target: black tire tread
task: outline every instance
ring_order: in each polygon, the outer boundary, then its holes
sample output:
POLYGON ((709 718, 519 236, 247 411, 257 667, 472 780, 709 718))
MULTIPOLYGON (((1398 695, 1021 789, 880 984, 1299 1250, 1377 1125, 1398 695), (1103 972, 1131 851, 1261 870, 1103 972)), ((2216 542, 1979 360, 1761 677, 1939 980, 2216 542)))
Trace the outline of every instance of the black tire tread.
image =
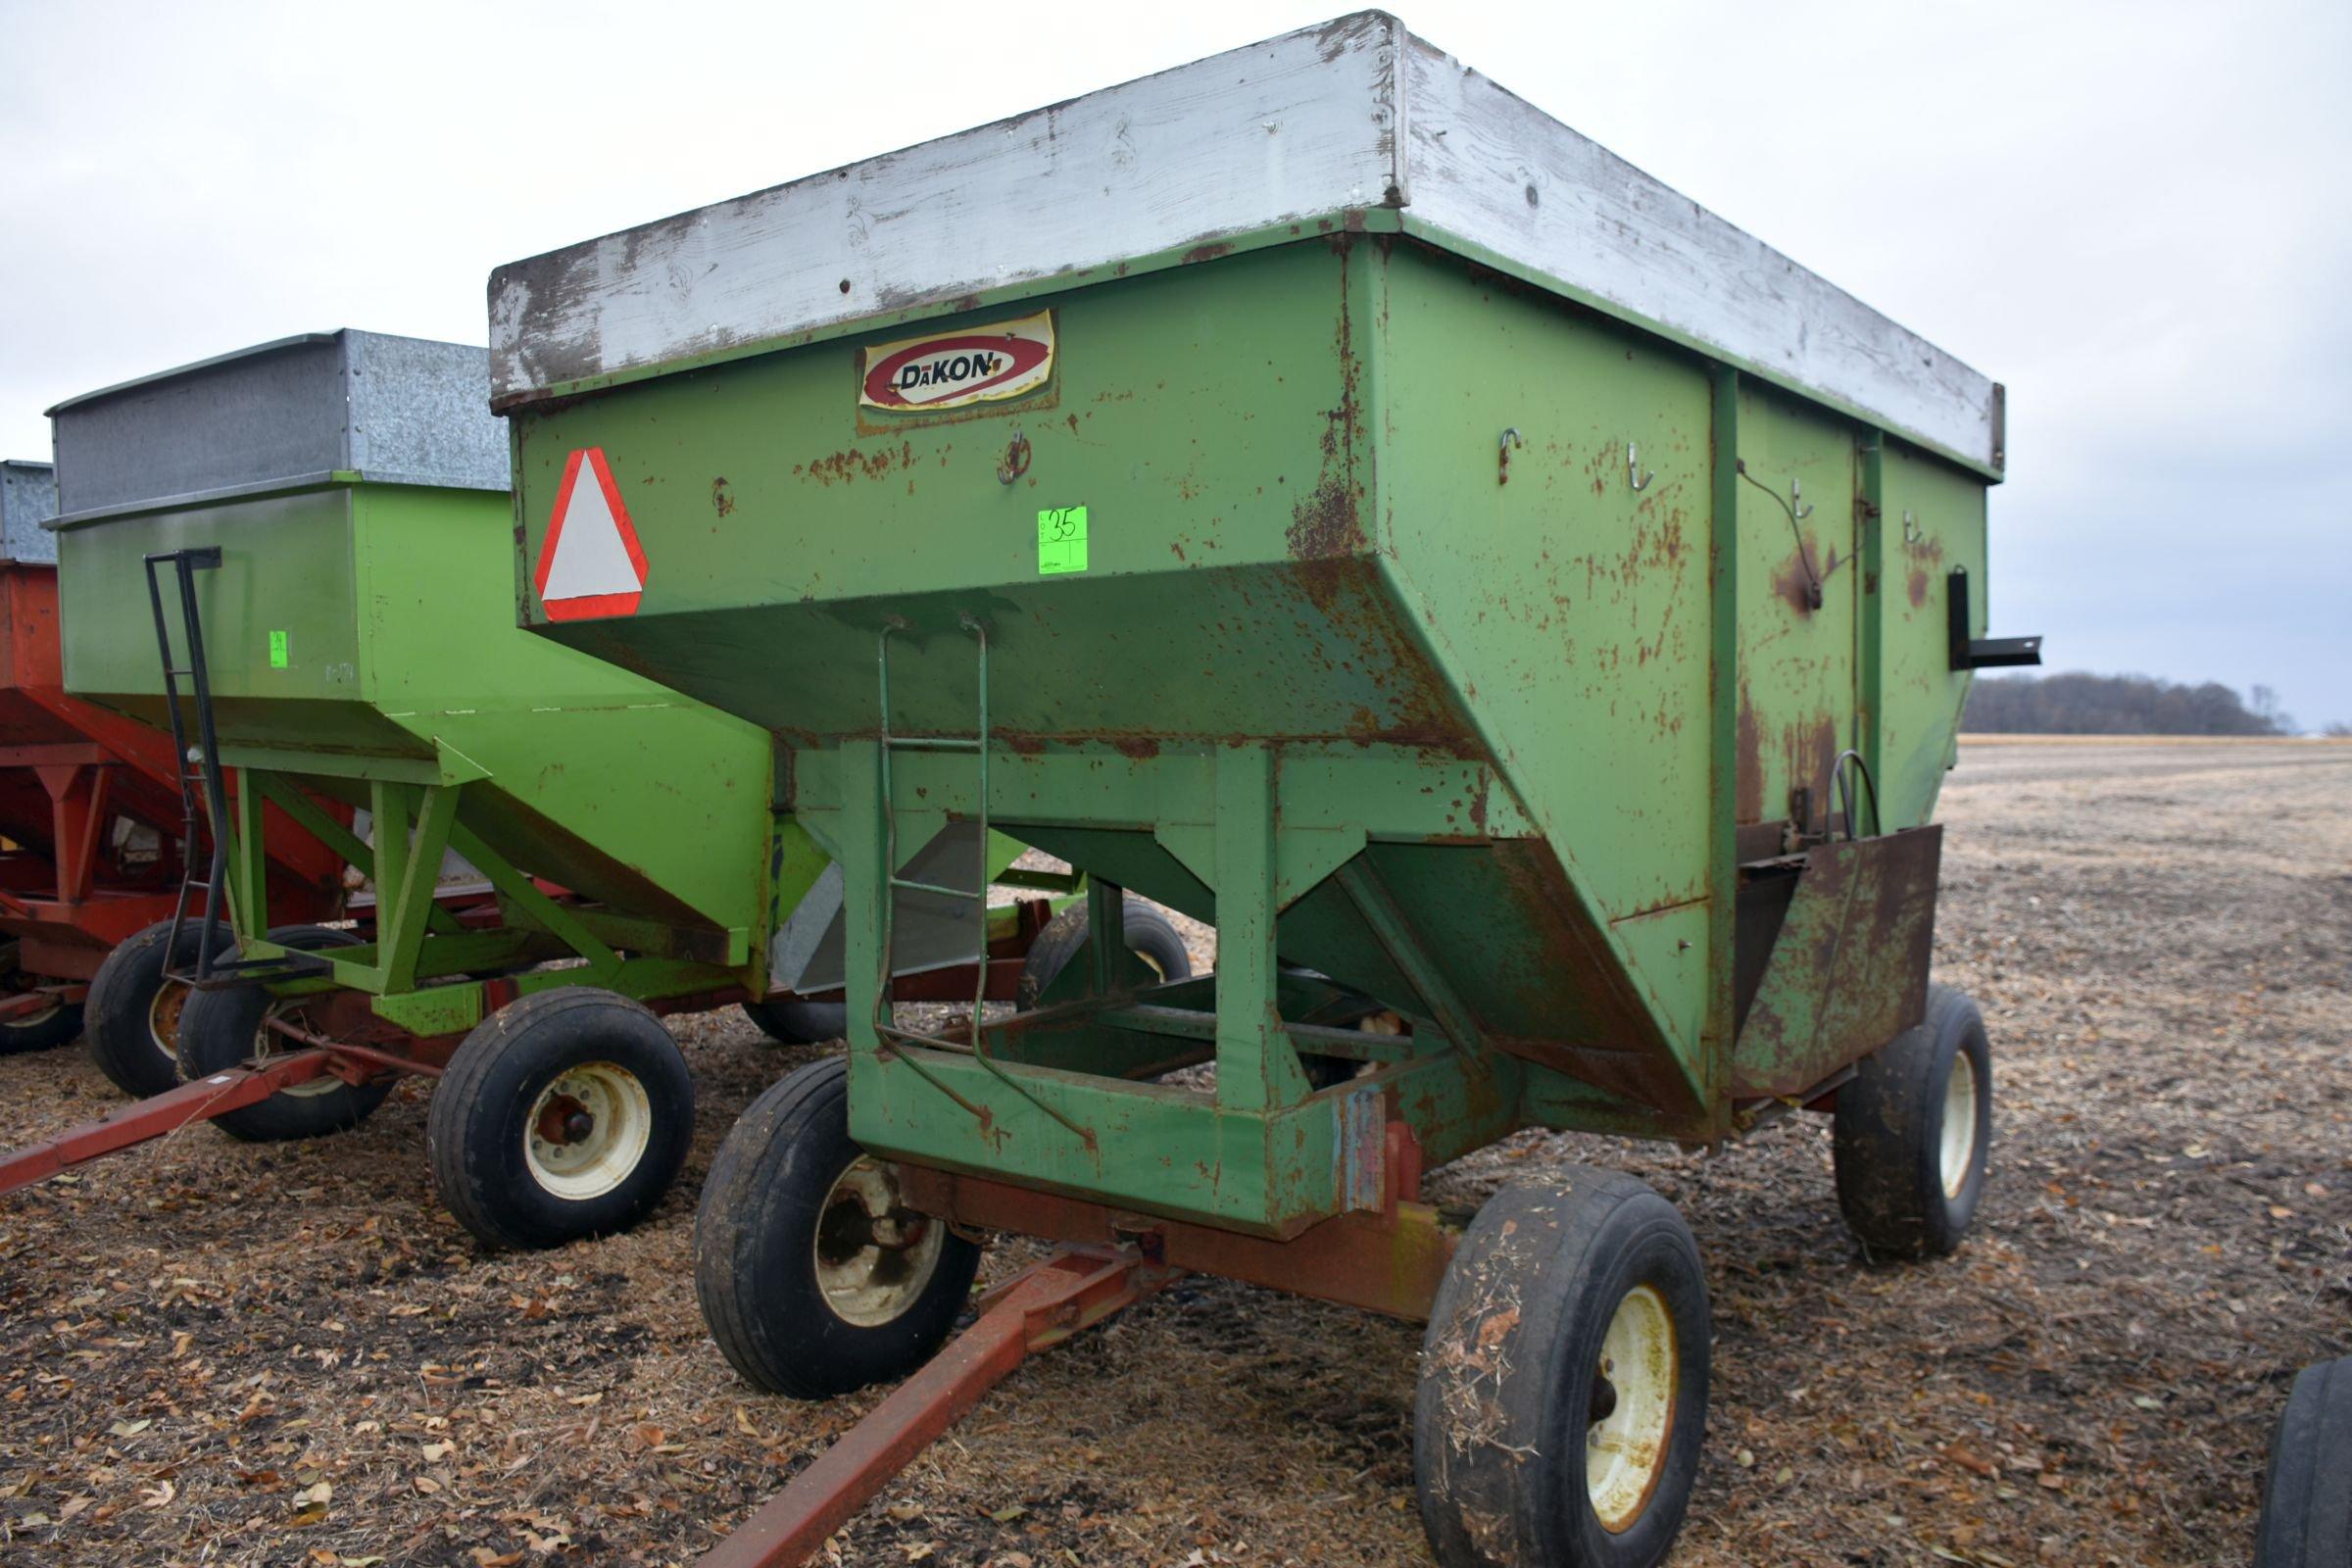
POLYGON ((1955 1051, 1965 1051, 1971 1033, 1988 1040, 1977 1081, 1982 1111, 1989 1124, 1995 1102, 1988 1038, 1978 1004, 1962 990, 1932 983, 1922 1022, 1857 1063, 1856 1076, 1838 1091, 1834 1130, 1835 1175, 1840 1209, 1850 1229, 1873 1254, 1909 1259, 1948 1254, 1955 1249, 1971 1223, 1985 1183, 1990 1148, 1989 1132, 1977 1151, 1976 1167, 1961 1198, 1950 1201, 1959 1211, 1955 1220, 1937 1183, 1924 1173, 1935 1143, 1922 1119, 1931 1104, 1940 1107, 1940 1091, 1923 1081, 1946 1038, 1956 1039, 1955 1051))
POLYGON ((796 999, 764 999, 741 1003, 742 1013, 771 1041, 788 1046, 819 1045, 846 1037, 847 1003, 807 1002, 796 999))
POLYGON ((2352 1355, 2305 1368, 2298 1374, 2272 1434, 2253 1568, 2343 1568, 2352 1562, 2352 1355))
MULTIPOLYGON (((1690 1231, 1672 1205, 1645 1184, 1622 1173, 1578 1167, 1555 1181, 1529 1181, 1504 1188, 1481 1207, 1443 1279, 1425 1336, 1413 1410, 1415 1488, 1434 1553, 1442 1568, 1516 1568, 1523 1564, 1655 1564, 1670 1550, 1693 1487, 1704 1434, 1710 1354, 1704 1272, 1690 1231), (1575 1523, 1561 1539, 1558 1517, 1544 1510, 1524 1453, 1487 1443, 1453 1453, 1448 1402, 1501 1412, 1528 1448, 1546 1396, 1556 1393, 1561 1367, 1530 1363, 1526 1356, 1555 1354, 1579 1333, 1577 1297, 1592 1287, 1593 1269, 1661 1234, 1693 1298, 1699 1328, 1685 1347, 1684 1369, 1690 1381, 1676 1412, 1694 1429, 1676 1429, 1670 1475, 1658 1483, 1666 1511, 1638 1520, 1625 1536, 1605 1538, 1600 1557, 1582 1554, 1575 1523), (1481 1396, 1475 1385, 1494 1368, 1492 1356, 1511 1363, 1521 1375, 1481 1396), (1615 1231, 1615 1252, 1600 1250, 1615 1231)), ((1581 1488, 1581 1466, 1570 1460, 1573 1473, 1561 1486, 1581 1488)))
MULTIPOLYGON (((150 1008, 170 960, 165 950, 172 922, 165 919, 132 934, 108 955, 92 980, 86 1004, 88 1047, 94 1063, 118 1089, 138 1099, 167 1091, 180 1081, 177 1062, 155 1050, 150 1033, 150 1008)), ((201 920, 183 923, 180 949, 192 960, 201 940, 201 920)), ((218 952, 225 952, 233 943, 224 927, 218 929, 218 952)))
MULTIPOLYGON (((467 1231, 490 1247, 517 1250, 551 1245, 550 1239, 522 1231, 513 1225, 477 1156, 478 1151, 468 1132, 467 1114, 482 1101, 487 1080, 503 1063, 502 1047, 527 1029, 544 1028, 549 1020, 572 1012, 618 1007, 640 1013, 669 1038, 659 1017, 637 1001, 592 986, 564 986, 530 994, 496 1011, 465 1039, 447 1065, 427 1107, 427 1164, 441 1201, 467 1231)), ((674 1168, 657 1184, 644 1207, 650 1209, 674 1179, 674 1168)), ((693 1110, 689 1078, 683 1116, 691 1129, 693 1110)), ((679 1141, 678 1163, 682 1162, 690 1136, 679 1141)))
POLYGON ((821 1304, 791 1311, 797 1303, 758 1299, 757 1261, 785 1217, 808 1197, 815 1181, 846 1167, 857 1147, 848 1137, 848 1060, 837 1055, 807 1064, 769 1088, 737 1120, 707 1176, 694 1235, 696 1296, 712 1340, 739 1374, 761 1390, 803 1399, 823 1398, 908 1372, 936 1349, 965 1302, 979 1262, 978 1246, 951 1232, 920 1298, 890 1326, 850 1331, 858 1338, 827 1344, 821 1304))
MULTIPOLYGON (((700 1266, 706 1252, 701 1232, 715 1208, 726 1215, 752 1211, 764 1191, 772 1190, 776 1164, 789 1145, 783 1131, 799 1126, 817 1102, 834 1097, 847 1098, 847 1058, 830 1057, 796 1071, 765 1090, 739 1117, 706 1176, 697 1223, 697 1294, 708 1328, 726 1359, 749 1380, 768 1391, 806 1399, 822 1396, 765 1345, 751 1305, 734 1288, 734 1270, 707 1270, 700 1266)), ((740 1234, 727 1236, 729 1256, 740 1244, 740 1234)))
MULTIPOLYGON (((1042 929, 1026 954, 1016 991, 1016 1005, 1021 1011, 1034 1009, 1045 992, 1074 958, 1085 951, 1090 933, 1089 905, 1082 900, 1062 909, 1042 929)), ((1121 899, 1122 920, 1128 949, 1139 952, 1145 943, 1158 948, 1165 958, 1158 965, 1166 982, 1192 978, 1190 955, 1177 929, 1162 910, 1132 897, 1121 899)))

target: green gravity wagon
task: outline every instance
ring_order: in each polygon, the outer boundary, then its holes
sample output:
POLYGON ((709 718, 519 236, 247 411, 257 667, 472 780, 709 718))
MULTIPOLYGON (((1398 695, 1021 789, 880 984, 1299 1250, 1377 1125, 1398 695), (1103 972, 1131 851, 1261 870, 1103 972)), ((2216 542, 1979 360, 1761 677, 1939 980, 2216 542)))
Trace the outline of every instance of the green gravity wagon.
MULTIPOLYGON (((167 735, 66 694, 62 676, 55 536, 42 525, 55 514, 56 484, 50 464, 0 462, 0 1054, 62 1045, 85 1034, 85 1010, 93 1021, 124 1013, 166 1025, 176 1009, 177 993, 114 986, 93 994, 89 983, 118 945, 141 942, 173 912, 188 846, 183 808, 182 769, 167 735)), ((342 912, 345 903, 341 859, 271 809, 265 844, 274 895, 296 916, 317 918, 342 912)), ((133 1054, 96 1054, 101 1069, 129 1093, 147 1093, 177 1081, 175 1067, 143 1029, 133 1054)))
MULTIPOLYGON (((77 398, 56 408, 67 683, 76 694, 172 731, 220 831, 212 876, 234 934, 192 912, 179 925, 177 960, 196 989, 178 1020, 179 1097, 240 1138, 291 1139, 350 1126, 372 1111, 403 1070, 439 1076, 428 1123, 432 1169, 445 1201, 485 1242, 539 1245, 626 1226, 647 1212, 676 1173, 691 1138, 694 1096, 683 1055, 655 1013, 740 1002, 774 1035, 818 1040, 839 1033, 842 876, 784 809, 780 753, 765 730, 517 628, 507 572, 512 537, 505 430, 488 413, 483 350, 347 330, 288 339, 77 398), (373 879, 373 931, 278 923, 257 858, 256 811, 275 805, 373 879), (468 906, 437 896, 452 865, 490 891, 468 906), (349 804, 351 827, 319 808, 314 796, 349 804)), ((1023 951, 1051 914, 1043 897, 988 907, 937 896, 909 910, 916 933, 895 975, 911 996, 1014 997, 1023 951)), ((1019 848, 974 825, 953 847, 1003 874, 1019 848)), ((168 1104, 145 1112, 147 1130, 187 1118, 168 1104)))
POLYGON ((714 1339, 751 1382, 809 1397, 908 1371, 946 1335, 974 1276, 976 1228, 1028 1232, 1072 1249, 994 1300, 973 1352, 935 1361, 713 1562, 782 1561, 839 1520, 909 1435, 938 1431, 981 1377, 1183 1269, 1215 1272, 1428 1321, 1415 1428, 1423 1515, 1445 1563, 1654 1562, 1680 1526, 1705 1420, 1710 1327, 1699 1254, 1676 1211, 1637 1180, 1595 1169, 1501 1193, 1458 1235, 1419 1199, 1419 1173, 1531 1126, 1716 1145, 1798 1108, 1832 1113, 1843 1212, 1873 1254, 1946 1253, 1978 1205, 1991 1126, 1988 1044, 1976 1007, 1928 979, 1941 830, 1930 822, 1973 666, 2034 660, 2034 640, 1984 637, 1986 493, 2004 469, 2001 388, 1404 31, 1367 13, 1015 119, 502 268, 490 283, 494 401, 512 423, 519 602, 533 629, 758 723, 779 743, 781 800, 845 874, 850 1053, 788 1077, 740 1121, 704 1191, 697 1284, 714 1339), (1085 871, 1098 931, 1133 893, 1215 925, 1215 975, 1164 982, 1110 955, 1063 969, 1033 1010, 951 1032, 902 1020, 887 988, 911 885, 939 886, 937 845, 968 829, 1002 830, 1085 871))

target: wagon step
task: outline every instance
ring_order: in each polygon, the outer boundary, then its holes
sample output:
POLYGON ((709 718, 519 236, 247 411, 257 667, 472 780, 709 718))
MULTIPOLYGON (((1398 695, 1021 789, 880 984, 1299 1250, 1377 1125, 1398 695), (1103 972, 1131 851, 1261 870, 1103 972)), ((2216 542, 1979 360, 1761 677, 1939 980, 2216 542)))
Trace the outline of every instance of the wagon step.
POLYGON ((697 1560, 697 1568, 786 1568, 805 1562, 866 1502, 1032 1352, 1050 1348, 1171 1283, 1182 1271, 1151 1263, 1134 1250, 1070 1247, 1014 1277, 983 1297, 979 1318, 719 1544, 697 1560))
POLYGON ((73 1129, 57 1138, 0 1155, 0 1194, 8 1193, 70 1167, 170 1134, 190 1123, 208 1120, 266 1100, 286 1088, 328 1072, 333 1054, 320 1048, 287 1054, 259 1066, 240 1067, 210 1075, 133 1103, 109 1116, 73 1129))

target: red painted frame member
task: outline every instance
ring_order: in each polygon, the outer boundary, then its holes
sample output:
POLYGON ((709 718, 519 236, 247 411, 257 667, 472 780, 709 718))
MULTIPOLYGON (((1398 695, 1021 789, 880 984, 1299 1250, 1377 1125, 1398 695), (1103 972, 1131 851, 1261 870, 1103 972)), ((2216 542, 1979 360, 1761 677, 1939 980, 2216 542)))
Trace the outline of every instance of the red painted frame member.
POLYGON ((1053 1238, 1061 1250, 987 1293, 976 1320, 696 1564, 696 1568, 796 1568, 1031 1353, 1055 1346, 1194 1270, 1408 1318, 1424 1316, 1452 1256, 1454 1239, 1420 1196, 1423 1153, 1406 1122, 1388 1123, 1380 1207, 1331 1217, 1286 1243, 1133 1213, 983 1178, 907 1164, 898 1172, 910 1207, 958 1225, 1053 1238))
MULTIPOLYGON (((0 1196, 17 1191, 69 1167, 122 1152, 268 1099, 279 1090, 325 1075, 360 1084, 387 1071, 437 1077, 465 1035, 463 1031, 428 1037, 411 1035, 374 1014, 363 993, 342 990, 320 998, 309 1014, 314 1030, 282 1017, 268 1020, 281 1054, 218 1073, 149 1097, 40 1143, 0 1152, 0 1196)), ((1024 953, 1052 914, 1049 900, 1023 901, 1017 930, 991 945, 985 984, 989 1001, 1016 1002, 1024 953)), ((969 1002, 980 977, 975 964, 959 964, 902 978, 894 989, 899 1001, 969 1002)), ((659 1013, 700 1011, 745 1000, 739 990, 662 998, 649 1004, 659 1013)), ((489 1010, 495 1011, 515 1000, 512 980, 487 981, 489 1010)), ((824 1001, 840 995, 819 993, 810 1000, 824 1001)))

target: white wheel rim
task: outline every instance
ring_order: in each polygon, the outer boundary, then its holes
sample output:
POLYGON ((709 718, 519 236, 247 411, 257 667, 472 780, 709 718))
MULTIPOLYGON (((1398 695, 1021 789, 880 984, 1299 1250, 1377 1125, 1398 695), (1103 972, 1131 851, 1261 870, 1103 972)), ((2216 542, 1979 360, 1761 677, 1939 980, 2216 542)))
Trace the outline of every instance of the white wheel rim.
POLYGON ((1956 1052, 1945 1085, 1939 1153, 1942 1188, 1947 1199, 1956 1199, 1969 1178, 1974 1162, 1978 1115, 1978 1082, 1973 1060, 1967 1051, 1956 1052))
POLYGON ((1671 1314, 1662 1296, 1650 1285, 1634 1287, 1619 1302, 1604 1335, 1599 1365, 1595 1369, 1593 1411, 1599 1415, 1587 1426, 1587 1494, 1598 1522, 1612 1535, 1630 1528, 1645 1509, 1665 1466, 1679 1378, 1679 1349, 1671 1314))
POLYGON ((187 986, 165 980, 151 1000, 148 1011, 148 1027, 151 1043, 159 1053, 177 1065, 176 1032, 189 991, 187 986))
POLYGON ((936 1219, 907 1211, 901 1205, 895 1170, 862 1154, 834 1183, 821 1206, 812 1248, 815 1276, 827 1305, 843 1322, 871 1329, 894 1321, 909 1308, 930 1281, 944 1248, 948 1228, 936 1219))
MULTIPOLYGON (((252 1060, 263 1064, 280 1053, 281 1036, 270 1025, 270 1021, 299 1010, 306 999, 297 998, 270 1003, 266 1008, 262 1021, 257 1027, 252 1060)), ((279 1089, 277 1095, 296 1099, 317 1098, 331 1094, 346 1086, 345 1081, 331 1072, 323 1071, 315 1076, 279 1089)), ((176 1062, 176 1050, 172 1054, 176 1062)))
POLYGON ((593 1199, 616 1189, 636 1168, 650 1143, 653 1117, 650 1098, 640 1079, 626 1069, 611 1062, 589 1062, 565 1069, 538 1095, 522 1127, 526 1168, 539 1187, 561 1199, 575 1201, 593 1199))

